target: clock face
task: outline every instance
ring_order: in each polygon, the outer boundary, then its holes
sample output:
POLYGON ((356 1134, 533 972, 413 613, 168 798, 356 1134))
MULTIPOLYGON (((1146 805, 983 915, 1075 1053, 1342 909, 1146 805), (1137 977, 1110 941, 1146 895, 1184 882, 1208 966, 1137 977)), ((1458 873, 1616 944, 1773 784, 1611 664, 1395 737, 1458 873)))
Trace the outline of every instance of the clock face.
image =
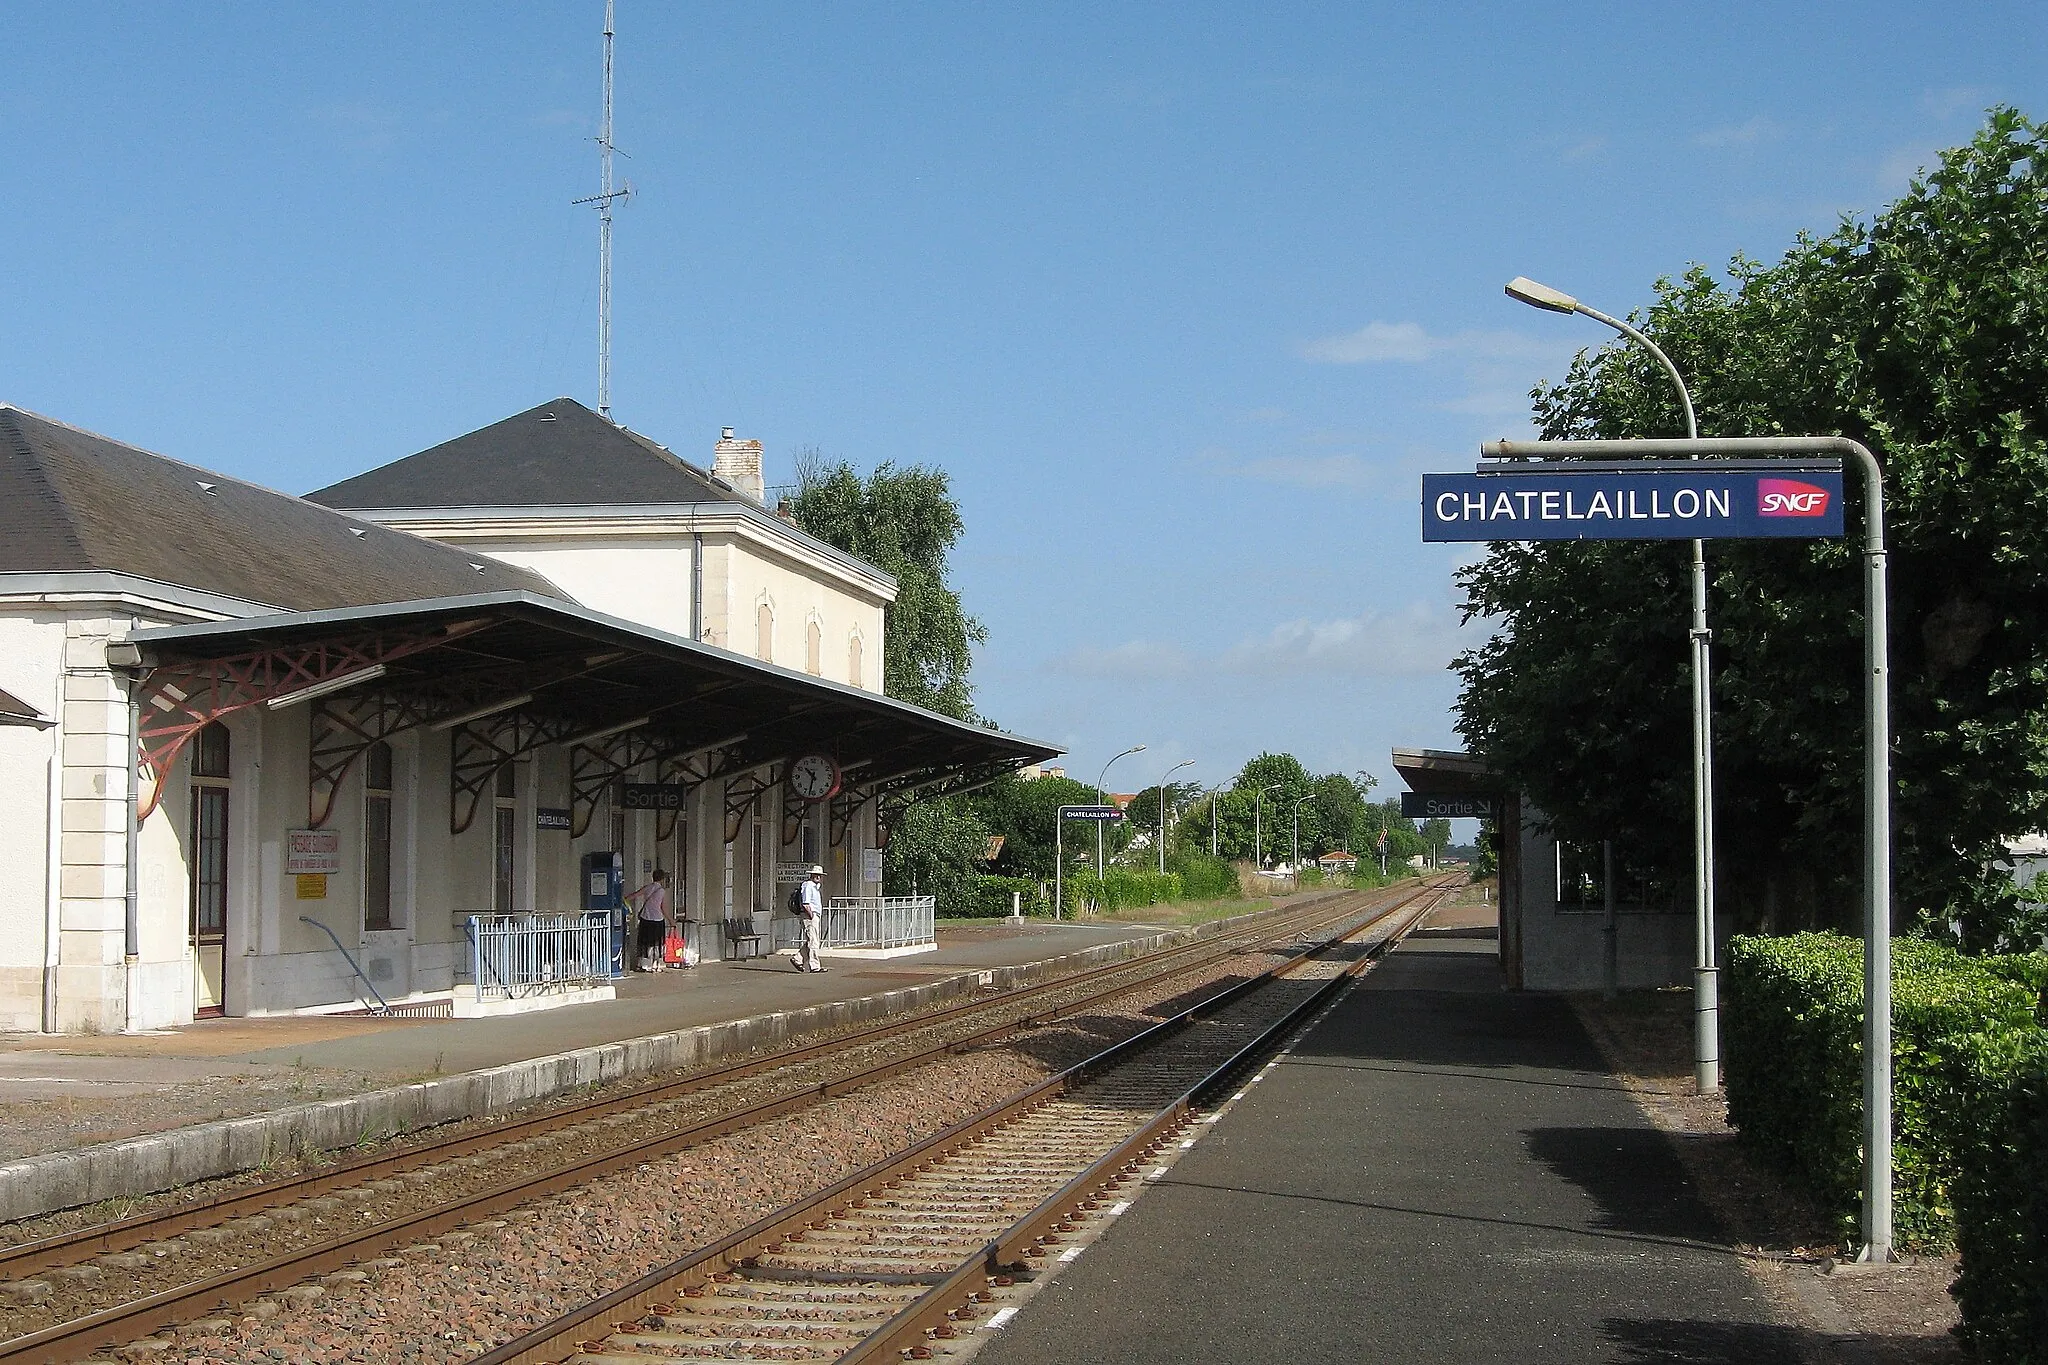
POLYGON ((815 802, 831 796, 840 788, 840 773, 837 765, 829 756, 813 754, 797 758, 790 763, 788 779, 792 792, 801 799, 815 802))

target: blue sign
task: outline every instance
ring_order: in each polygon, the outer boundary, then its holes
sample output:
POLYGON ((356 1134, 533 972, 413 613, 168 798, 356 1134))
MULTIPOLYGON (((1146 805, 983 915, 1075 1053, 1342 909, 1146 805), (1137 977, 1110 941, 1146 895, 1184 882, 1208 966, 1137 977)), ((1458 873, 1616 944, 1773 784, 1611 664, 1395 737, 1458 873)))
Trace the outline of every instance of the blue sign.
POLYGON ((1423 541, 1432 542, 1839 537, 1844 533, 1842 472, 1836 467, 1738 465, 1713 461, 1644 461, 1623 466, 1547 464, 1466 474, 1423 475, 1423 541))

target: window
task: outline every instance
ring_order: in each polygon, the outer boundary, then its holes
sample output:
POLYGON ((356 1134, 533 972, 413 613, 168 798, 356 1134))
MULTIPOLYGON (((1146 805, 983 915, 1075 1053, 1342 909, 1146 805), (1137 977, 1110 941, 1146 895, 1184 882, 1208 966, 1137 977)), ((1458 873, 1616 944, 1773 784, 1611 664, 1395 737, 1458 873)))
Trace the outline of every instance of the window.
POLYGON ((863 654, 863 644, 860 636, 856 634, 849 639, 849 682, 856 687, 864 687, 863 654))
POLYGON ((393 754, 389 745, 378 741, 366 751, 364 762, 364 930, 379 931, 392 929, 392 836, 393 754))
POLYGON ((190 931, 195 943, 217 943, 224 940, 228 890, 228 836, 230 740, 226 726, 216 722, 199 731, 194 751, 191 824, 191 894, 190 931))
POLYGON ((510 915, 514 910, 517 816, 517 775, 514 763, 506 762, 498 768, 494 781, 495 805, 494 817, 492 910, 496 913, 510 915))
POLYGON ((773 662, 773 611, 771 606, 764 602, 757 607, 757 657, 763 661, 773 662))
POLYGON ((806 671, 814 676, 822 676, 822 631, 816 619, 811 619, 806 622, 805 667, 806 671))

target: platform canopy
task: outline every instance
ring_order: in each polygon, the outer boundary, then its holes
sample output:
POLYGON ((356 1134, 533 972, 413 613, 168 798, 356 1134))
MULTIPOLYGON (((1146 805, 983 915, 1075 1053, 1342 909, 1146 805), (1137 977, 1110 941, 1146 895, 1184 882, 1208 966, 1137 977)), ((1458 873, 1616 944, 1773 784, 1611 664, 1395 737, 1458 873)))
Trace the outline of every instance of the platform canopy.
POLYGON ((1449 796, 1486 796, 1499 794, 1503 789, 1501 777, 1488 763, 1463 752, 1413 748, 1394 748, 1391 760, 1396 771, 1412 791, 1424 795, 1449 796))
POLYGON ((129 666, 142 670, 141 760, 156 789, 185 743, 207 723, 248 707, 313 706, 311 823, 320 825, 340 779, 364 747, 414 726, 455 734, 452 823, 461 830, 494 769, 548 744, 573 748, 579 799, 651 764, 666 782, 771 774, 773 765, 811 753, 834 758, 849 792, 863 798, 963 790, 1018 766, 1058 755, 1060 749, 596 612, 564 600, 517 590, 319 611, 291 612, 134 632, 129 666))

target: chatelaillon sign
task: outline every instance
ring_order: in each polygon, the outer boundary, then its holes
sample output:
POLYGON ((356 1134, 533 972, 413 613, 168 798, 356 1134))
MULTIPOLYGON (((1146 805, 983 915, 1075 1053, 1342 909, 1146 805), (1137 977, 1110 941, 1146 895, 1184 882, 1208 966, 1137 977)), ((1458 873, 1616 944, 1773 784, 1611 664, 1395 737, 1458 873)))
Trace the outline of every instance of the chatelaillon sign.
POLYGON ((1843 479, 1839 463, 1806 466, 1740 461, 1631 461, 1627 462, 1509 463, 1468 474, 1423 475, 1423 540, 1429 542, 1840 537, 1844 533, 1843 479))

